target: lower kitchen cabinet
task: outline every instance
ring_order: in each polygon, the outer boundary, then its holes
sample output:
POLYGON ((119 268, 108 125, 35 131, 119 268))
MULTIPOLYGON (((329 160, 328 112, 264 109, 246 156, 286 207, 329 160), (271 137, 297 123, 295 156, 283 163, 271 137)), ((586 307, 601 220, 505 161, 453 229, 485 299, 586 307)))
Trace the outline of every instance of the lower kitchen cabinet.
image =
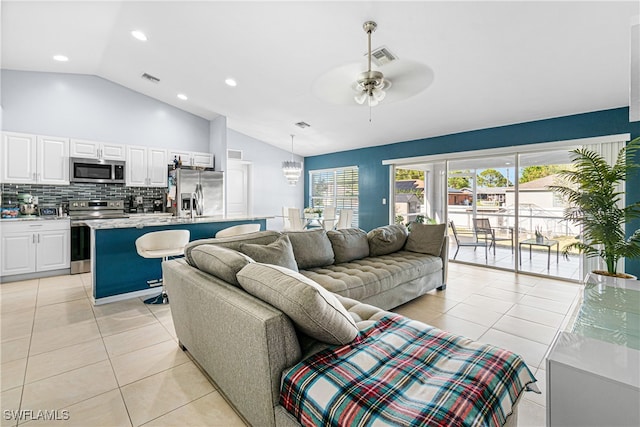
POLYGON ((0 273, 1 277, 42 272, 66 269, 70 269, 70 222, 67 218, 58 220, 36 220, 9 222, 5 220, 0 223, 0 257, 1 261, 0 273))

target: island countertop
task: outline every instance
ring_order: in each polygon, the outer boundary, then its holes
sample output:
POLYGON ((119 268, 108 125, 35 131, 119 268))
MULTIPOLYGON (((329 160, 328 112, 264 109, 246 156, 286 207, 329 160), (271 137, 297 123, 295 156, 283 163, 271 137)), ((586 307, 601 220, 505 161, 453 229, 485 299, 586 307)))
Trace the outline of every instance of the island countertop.
POLYGON ((242 221, 258 221, 273 218, 272 216, 246 216, 240 217, 218 216, 207 216, 191 218, 187 217, 164 216, 146 215, 132 216, 128 218, 110 219, 101 220, 97 219, 85 221, 87 226, 94 230, 107 229, 134 228, 140 228, 158 226, 185 225, 242 221))

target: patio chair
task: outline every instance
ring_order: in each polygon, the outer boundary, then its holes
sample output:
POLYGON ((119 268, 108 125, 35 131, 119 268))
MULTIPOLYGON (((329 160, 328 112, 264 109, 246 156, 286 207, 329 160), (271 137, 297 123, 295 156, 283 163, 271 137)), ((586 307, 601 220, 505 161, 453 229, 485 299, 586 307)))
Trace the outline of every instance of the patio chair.
POLYGON ((488 260, 488 249, 489 243, 487 239, 483 241, 478 239, 476 234, 473 241, 467 241, 461 240, 456 229, 454 222, 451 220, 449 224, 453 233, 457 246, 457 248, 453 258, 455 260, 460 247, 474 247, 474 251, 479 247, 485 247, 485 259, 488 260))
POLYGON ((495 256, 496 250, 496 241, 509 241, 511 248, 511 253, 513 254, 514 247, 513 232, 513 228, 510 227, 508 228, 510 235, 509 237, 496 237, 496 230, 492 227, 488 218, 474 218, 474 227, 476 234, 484 234, 487 240, 491 240, 490 249, 493 245, 493 253, 495 256))

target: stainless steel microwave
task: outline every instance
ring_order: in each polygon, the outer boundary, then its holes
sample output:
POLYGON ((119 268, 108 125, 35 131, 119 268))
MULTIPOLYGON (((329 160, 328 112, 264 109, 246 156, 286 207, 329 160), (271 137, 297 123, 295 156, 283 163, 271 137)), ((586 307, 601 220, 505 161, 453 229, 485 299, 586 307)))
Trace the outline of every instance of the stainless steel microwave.
POLYGON ((80 158, 70 158, 70 181, 82 183, 114 183, 125 184, 125 161, 104 160, 80 158))

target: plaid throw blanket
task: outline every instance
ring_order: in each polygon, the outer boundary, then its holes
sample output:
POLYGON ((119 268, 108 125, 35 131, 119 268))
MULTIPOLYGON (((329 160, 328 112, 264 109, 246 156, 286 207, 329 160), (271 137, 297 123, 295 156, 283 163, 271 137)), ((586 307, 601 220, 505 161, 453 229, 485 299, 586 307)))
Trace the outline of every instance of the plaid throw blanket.
POLYGON ((280 402, 303 426, 502 426, 519 396, 529 384, 536 381, 520 356, 499 348, 473 341, 398 315, 388 315, 372 326, 362 331, 351 344, 328 349, 315 354, 284 373, 280 402))

